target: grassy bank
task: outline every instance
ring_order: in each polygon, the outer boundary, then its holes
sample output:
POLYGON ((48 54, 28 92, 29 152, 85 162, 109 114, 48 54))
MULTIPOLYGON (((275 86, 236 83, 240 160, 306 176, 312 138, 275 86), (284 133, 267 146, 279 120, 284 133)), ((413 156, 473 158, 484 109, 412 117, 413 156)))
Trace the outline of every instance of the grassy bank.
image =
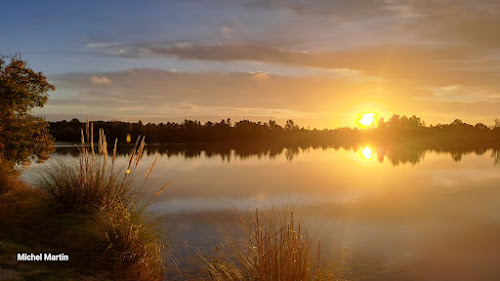
MULTIPOLYGON (((143 154, 145 145, 144 139, 138 139, 125 163, 116 163, 116 142, 109 156, 106 136, 100 130, 98 143, 94 144, 91 126, 83 133, 79 156, 73 163, 53 161, 42 173, 37 187, 30 187, 17 179, 4 177, 1 181, 0 198, 0 280, 164 280, 166 271, 175 269, 174 259, 160 242, 159 234, 145 209, 151 201, 167 187, 168 183, 159 187, 153 198, 144 198, 143 192, 155 162, 149 168, 144 178, 139 179, 134 175, 143 154), (16 262, 16 253, 63 253, 70 256, 69 262, 16 262)), ((204 265, 198 276, 185 278, 179 273, 177 280, 223 280, 284 281, 333 280, 332 271, 321 266, 320 247, 304 229, 301 221, 294 218, 289 210, 279 215, 256 212, 252 218, 237 226, 244 235, 237 238, 229 239, 217 248, 214 255, 199 257, 200 262, 204 265)))
MULTIPOLYGON (((132 184, 133 175, 140 162, 145 143, 138 140, 125 167, 116 167, 114 154, 109 156, 105 136, 101 131, 97 151, 88 148, 84 140, 92 138, 92 131, 87 130, 87 138, 82 134, 82 146, 78 161, 71 163, 55 162, 43 172, 38 188, 31 188, 16 179, 5 177, 2 185, 0 219, 2 224, 0 250, 2 269, 10 270, 12 276, 7 277, 13 280, 32 280, 31 274, 42 274, 41 280, 49 280, 53 277, 57 280, 86 280, 87 273, 100 279, 133 280, 162 280, 165 267, 162 247, 157 234, 144 210, 146 205, 140 197, 141 188, 132 184), (17 252, 38 253, 64 253, 70 256, 70 261, 66 263, 18 263, 15 258, 17 252)), ((162 192, 166 185, 156 193, 162 192)), ((90 147, 95 147, 91 140, 90 147)))
POLYGON ((4 184, 0 199, 0 226, 0 275, 0 280, 91 280, 95 277, 99 280, 111 280, 112 273, 104 268, 94 268, 83 266, 82 261, 86 260, 84 246, 90 238, 89 232, 85 231, 90 223, 90 217, 74 214, 56 214, 52 212, 50 206, 44 199, 44 194, 42 190, 30 187, 15 179, 11 179, 8 183, 4 184), (71 256, 69 263, 29 262, 17 262, 16 255, 23 252, 30 253, 48 252, 58 254, 63 252, 71 256))

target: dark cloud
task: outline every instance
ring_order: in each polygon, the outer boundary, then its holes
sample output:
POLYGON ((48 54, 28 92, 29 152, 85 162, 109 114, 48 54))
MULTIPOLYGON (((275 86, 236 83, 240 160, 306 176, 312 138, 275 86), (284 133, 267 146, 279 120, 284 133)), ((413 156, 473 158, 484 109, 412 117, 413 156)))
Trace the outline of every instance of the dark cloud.
POLYGON ((402 79, 418 81, 423 84, 441 86, 464 84, 471 86, 483 86, 490 91, 500 87, 500 74, 498 68, 500 37, 500 2, 493 0, 467 1, 463 0, 410 0, 404 1, 382 0, 319 0, 315 1, 295 0, 190 0, 201 5, 212 8, 244 9, 249 14, 244 17, 250 19, 248 27, 240 23, 231 28, 231 39, 208 41, 188 41, 161 43, 142 42, 127 44, 114 43, 89 46, 99 51, 120 57, 133 58, 156 57, 173 57, 185 60, 224 62, 239 61, 253 61, 297 67, 330 69, 335 68, 347 68, 384 79, 402 79), (293 11, 280 16, 262 11, 293 11), (256 34, 246 37, 252 27, 256 28, 256 34))
POLYGON ((498 85, 499 74, 496 65, 485 61, 490 53, 478 52, 473 48, 467 46, 450 44, 397 44, 361 47, 327 52, 306 52, 280 48, 261 44, 236 45, 216 44, 196 44, 184 42, 163 47, 154 45, 147 47, 143 44, 140 51, 132 47, 122 54, 126 56, 135 56, 141 53, 150 56, 162 56, 193 60, 226 62, 231 61, 255 61, 278 64, 328 69, 343 68, 357 70, 372 76, 394 79, 414 79, 428 83, 452 84, 459 83, 484 84, 485 86, 498 85))
POLYGON ((416 18, 407 27, 408 31, 412 30, 416 33, 429 40, 452 43, 459 45, 463 45, 475 48, 477 52, 493 51, 497 50, 500 43, 500 32, 497 31, 500 24, 500 2, 495 0, 467 1, 458 1, 428 1, 428 4, 418 9, 418 11, 421 16, 416 18))
MULTIPOLYGON (((278 64, 329 69, 334 68, 347 68, 362 71, 369 75, 385 78, 417 79, 427 83, 439 83, 443 84, 466 83, 493 85, 498 86, 499 75, 497 66, 487 62, 500 59, 500 33, 497 29, 500 25, 500 2, 491 0, 474 1, 454 0, 424 0, 402 1, 381 0, 373 1, 354 1, 252 0, 244 1, 234 1, 247 9, 277 10, 286 8, 302 15, 272 18, 264 17, 263 20, 269 22, 268 29, 273 31, 276 36, 263 31, 261 40, 217 41, 211 42, 193 41, 162 43, 151 43, 147 42, 106 46, 96 49, 121 57, 138 58, 154 56, 174 57, 189 60, 226 62, 231 61, 254 61, 278 64), (315 19, 337 14, 348 19, 355 19, 354 23, 346 25, 335 21, 319 21, 315 19), (316 14, 314 22, 301 14, 316 14), (331 38, 324 34, 336 34, 331 38), (365 43, 361 38, 369 38, 365 43), (289 40, 276 39, 285 37, 289 40)), ((224 0, 203 2, 214 7, 225 4, 224 0)), ((238 37, 238 28, 231 31, 231 37, 238 37)))

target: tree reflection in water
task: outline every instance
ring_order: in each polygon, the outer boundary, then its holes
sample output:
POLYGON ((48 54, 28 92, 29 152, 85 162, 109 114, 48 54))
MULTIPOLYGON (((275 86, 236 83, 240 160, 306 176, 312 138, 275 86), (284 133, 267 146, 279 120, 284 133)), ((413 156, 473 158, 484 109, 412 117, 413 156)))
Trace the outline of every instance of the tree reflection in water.
MULTIPOLYGON (((267 158, 272 159, 284 154, 287 161, 293 162, 295 157, 301 153, 311 150, 341 149, 360 153, 361 157, 368 160, 376 158, 379 163, 383 163, 386 160, 394 166, 410 164, 411 165, 417 165, 424 159, 427 152, 433 152, 449 154, 453 161, 458 162, 462 160, 464 155, 473 153, 477 155, 482 155, 488 151, 491 151, 491 157, 495 165, 500 165, 500 147, 459 147, 452 147, 427 146, 416 143, 408 144, 394 144, 384 145, 373 143, 319 145, 280 145, 265 143, 245 143, 241 144, 151 144, 146 146, 146 155, 159 155, 169 157, 183 157, 187 159, 196 159, 201 157, 214 158, 219 158, 223 161, 229 163, 234 158, 242 160, 248 159, 254 157, 261 159, 267 158)), ((56 154, 74 155, 78 155, 78 150, 77 145, 62 145, 56 143, 56 154)), ((125 144, 118 147, 117 155, 127 155, 131 148, 125 144)))

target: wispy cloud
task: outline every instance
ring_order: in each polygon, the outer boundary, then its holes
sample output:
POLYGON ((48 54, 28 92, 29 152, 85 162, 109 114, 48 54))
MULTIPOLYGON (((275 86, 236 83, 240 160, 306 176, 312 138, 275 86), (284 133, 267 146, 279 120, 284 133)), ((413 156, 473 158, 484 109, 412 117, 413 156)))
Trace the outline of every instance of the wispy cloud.
POLYGON ((287 49, 266 45, 256 45, 200 44, 181 42, 162 47, 156 44, 149 46, 143 42, 140 47, 130 46, 119 46, 128 50, 122 55, 127 57, 156 56, 175 57, 180 59, 193 60, 226 62, 237 61, 253 61, 310 68, 334 69, 339 70, 344 69, 374 77, 397 79, 408 79, 443 84, 462 83, 465 79, 468 83, 498 86, 500 82, 491 80, 491 75, 498 76, 498 68, 494 65, 482 64, 482 60, 491 53, 477 52, 469 47, 446 44, 431 44, 427 43, 368 46, 341 50, 321 52, 312 52, 287 49))
POLYGON ((114 13, 115 5, 111 3, 100 3, 102 8, 97 12, 88 8, 96 5, 81 4, 80 8, 68 10, 65 5, 44 5, 56 15, 63 15, 74 20, 65 22, 64 26, 42 17, 36 9, 17 12, 13 9, 4 15, 8 24, 16 24, 20 18, 33 18, 35 21, 19 21, 19 28, 7 28, 5 37, 17 40, 6 40, 7 51, 40 49, 45 55, 33 57, 32 63, 47 73, 65 73, 58 76, 50 76, 57 88, 46 109, 55 114, 91 112, 123 117, 127 115, 178 118, 190 116, 265 116, 292 114, 303 117, 308 114, 331 118, 318 112, 336 112, 337 116, 351 115, 350 111, 363 110, 361 104, 382 104, 398 113, 448 114, 455 116, 498 115, 500 80, 500 31, 500 3, 496 0, 314 0, 173 0, 136 4, 122 3, 119 13, 114 13), (26 36, 16 36, 16 30, 26 30, 26 36), (41 35, 48 39, 41 43, 37 38, 41 35), (54 52, 60 48, 66 52, 54 52), (178 72, 166 71, 175 68, 178 72))
POLYGON ((85 45, 86 48, 91 48, 89 49, 96 48, 104 48, 115 47, 121 45, 119 42, 115 41, 113 42, 90 42, 86 44, 85 45))
POLYGON ((96 85, 111 85, 112 83, 112 81, 108 78, 104 76, 100 77, 96 76, 94 76, 90 78, 90 83, 96 85))
POLYGON ((433 94, 432 96, 422 98, 437 101, 441 101, 458 102, 465 103, 488 102, 500 102, 500 94, 496 91, 489 91, 483 88, 473 87, 468 87, 463 85, 456 84, 452 85, 442 86, 429 87, 433 94))
POLYGON ((104 89, 99 85, 89 85, 88 81, 89 73, 75 73, 51 77, 58 90, 67 93, 64 97, 50 99, 47 107, 54 113, 67 114, 74 112, 85 112, 89 114, 102 114, 121 117, 132 116, 146 120, 153 120, 161 122, 186 118, 202 118, 213 121, 219 118, 247 118, 264 121, 269 118, 283 120, 289 118, 297 119, 302 125, 314 127, 324 124, 346 126, 360 110, 378 110, 376 104, 382 104, 387 108, 398 109, 393 113, 416 114, 424 112, 429 115, 433 112, 447 113, 456 116, 458 112, 465 115, 495 116, 500 103, 493 91, 456 84, 428 86, 409 81, 369 80, 344 79, 340 77, 312 76, 284 76, 262 72, 234 73, 198 72, 199 73, 175 72, 156 69, 131 69, 126 71, 101 73, 95 73, 93 77, 106 77, 114 82, 104 89), (368 108, 359 107, 366 101, 368 108), (156 116, 149 119, 140 116, 156 116))

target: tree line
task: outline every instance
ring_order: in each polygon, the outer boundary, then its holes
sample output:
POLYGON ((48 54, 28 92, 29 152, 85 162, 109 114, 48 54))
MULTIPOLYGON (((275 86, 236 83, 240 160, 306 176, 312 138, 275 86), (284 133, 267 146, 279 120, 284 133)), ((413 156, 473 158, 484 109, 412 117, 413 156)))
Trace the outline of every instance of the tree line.
MULTIPOLYGON (((500 119, 496 118, 493 127, 480 123, 473 125, 465 123, 458 119, 448 124, 440 124, 427 126, 421 118, 414 115, 410 117, 394 115, 386 121, 381 117, 376 125, 368 129, 361 129, 348 127, 333 129, 307 129, 296 124, 293 120, 289 120, 282 126, 273 120, 266 122, 255 122, 248 120, 243 120, 233 123, 229 118, 218 122, 207 122, 203 123, 197 120, 185 120, 181 123, 172 122, 162 123, 144 123, 140 121, 136 123, 117 121, 92 121, 93 130, 104 129, 109 141, 117 138, 119 143, 127 142, 127 138, 133 142, 138 136, 145 136, 149 143, 210 143, 214 142, 225 143, 258 142, 271 143, 312 144, 322 144, 345 143, 363 140, 370 140, 396 144, 401 141, 409 142, 425 142, 429 144, 466 145, 481 144, 492 146, 500 142, 500 119)), ((49 122, 49 130, 56 141, 79 142, 81 135, 81 130, 85 128, 87 123, 76 119, 69 121, 49 122)), ((93 136, 97 139, 97 135, 93 136)))
MULTIPOLYGON (((496 118, 494 125, 490 127, 480 123, 473 125, 465 123, 458 119, 448 124, 426 126, 424 121, 415 115, 410 117, 394 115, 386 121, 381 118, 373 128, 365 130, 354 128, 340 128, 329 130, 306 129, 289 120, 282 126, 273 120, 266 122, 253 122, 249 120, 243 120, 233 123, 228 119, 217 122, 201 122, 197 120, 186 120, 181 123, 170 122, 157 124, 151 123, 144 124, 140 121, 135 123, 116 121, 101 121, 93 122, 94 132, 103 128, 110 141, 116 139, 121 143, 134 140, 141 136, 145 136, 149 143, 196 143, 253 144, 306 145, 339 144, 343 146, 351 146, 366 141, 387 145, 397 146, 403 144, 407 147, 411 146, 423 148, 448 151, 470 149, 481 151, 487 148, 500 148, 500 119, 496 118)), ((48 92, 55 89, 54 85, 50 84, 42 72, 36 72, 27 66, 24 60, 19 55, 10 57, 10 61, 4 56, 0 56, 0 175, 6 174, 10 176, 15 175, 14 164, 28 165, 32 160, 42 162, 49 158, 50 153, 54 151, 53 141, 80 142, 81 130, 87 125, 77 119, 47 123, 44 119, 31 114, 32 109, 43 107, 48 99, 48 92)))

